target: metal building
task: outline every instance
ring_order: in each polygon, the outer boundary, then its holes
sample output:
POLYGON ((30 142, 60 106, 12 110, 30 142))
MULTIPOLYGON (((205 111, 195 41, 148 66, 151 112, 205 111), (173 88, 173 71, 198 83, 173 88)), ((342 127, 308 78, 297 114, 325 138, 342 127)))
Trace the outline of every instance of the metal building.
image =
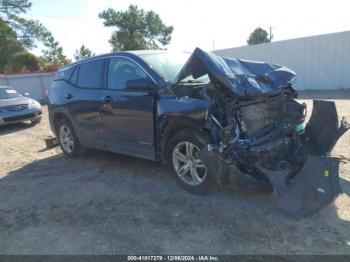
POLYGON ((48 73, 32 73, 24 74, 4 75, 0 75, 0 86, 10 86, 23 94, 24 93, 29 93, 29 96, 39 101, 44 101, 45 97, 44 95, 54 78, 55 72, 50 72, 48 73))
POLYGON ((296 89, 301 90, 323 90, 346 89, 350 89, 350 30, 345 32, 335 33, 308 37, 255 45, 218 50, 213 51, 218 55, 226 57, 230 57, 269 62, 286 66, 297 73, 296 89))

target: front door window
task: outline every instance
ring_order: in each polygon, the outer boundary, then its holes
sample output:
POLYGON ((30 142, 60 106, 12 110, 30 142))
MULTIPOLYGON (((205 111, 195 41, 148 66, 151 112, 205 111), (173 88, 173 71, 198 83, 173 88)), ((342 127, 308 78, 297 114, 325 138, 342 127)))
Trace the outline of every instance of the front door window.
POLYGON ((126 58, 123 58, 119 57, 117 58, 111 58, 110 60, 108 72, 108 88, 111 89, 125 89, 126 85, 125 86, 126 81, 131 80, 143 78, 146 79, 147 77, 146 73, 137 65, 133 62, 126 58))

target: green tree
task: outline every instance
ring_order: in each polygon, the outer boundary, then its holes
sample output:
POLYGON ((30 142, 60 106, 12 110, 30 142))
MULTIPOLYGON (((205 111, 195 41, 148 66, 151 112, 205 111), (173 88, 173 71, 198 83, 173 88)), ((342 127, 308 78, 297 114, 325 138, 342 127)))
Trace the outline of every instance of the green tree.
MULTIPOLYGON (((34 20, 29 20, 22 17, 20 15, 25 13, 29 10, 32 5, 31 1, 25 0, 0 0, 0 19, 7 24, 16 35, 17 40, 21 43, 24 48, 29 49, 36 47, 38 41, 42 42, 47 49, 43 51, 46 58, 52 63, 57 63, 64 64, 69 60, 63 55, 63 51, 58 42, 54 38, 52 34, 38 21, 34 20)), ((2 58, 0 56, 0 61, 2 58)))
POLYGON ((55 64, 63 65, 67 64, 71 62, 63 53, 63 49, 62 48, 59 44, 50 33, 49 36, 45 39, 44 44, 48 49, 47 50, 43 50, 43 57, 49 62, 55 64))
POLYGON ((49 33, 43 25, 39 21, 31 20, 26 19, 20 16, 28 11, 33 4, 27 0, 0 0, 0 18, 7 23, 12 30, 16 32, 18 40, 21 41, 24 47, 29 49, 35 47, 36 47, 36 41, 45 39, 49 33))
POLYGON ((17 52, 21 52, 25 50, 21 42, 17 39, 17 35, 15 31, 14 31, 9 27, 7 23, 0 18, 0 72, 4 72, 5 68, 5 67, 11 59, 17 52))
POLYGON ((266 43, 271 42, 272 38, 272 35, 271 38, 270 38, 267 31, 259 27, 258 27, 251 33, 247 41, 248 46, 249 45, 253 45, 262 43, 266 43))
POLYGON ((75 60, 77 61, 82 60, 93 56, 96 54, 93 54, 91 50, 83 45, 82 45, 79 50, 76 50, 74 56, 75 60))
POLYGON ((22 52, 16 53, 7 64, 4 71, 6 73, 27 72, 36 71, 40 70, 40 62, 38 58, 34 55, 27 52, 28 51, 24 51, 22 52))
POLYGON ((134 5, 130 5, 127 11, 116 11, 110 8, 99 14, 99 17, 104 20, 104 25, 108 27, 115 27, 118 29, 113 32, 111 39, 108 41, 112 44, 113 51, 126 50, 155 49, 160 48, 160 46, 164 46, 170 43, 173 30, 173 26, 166 26, 162 21, 159 15, 152 11, 145 11, 134 5))

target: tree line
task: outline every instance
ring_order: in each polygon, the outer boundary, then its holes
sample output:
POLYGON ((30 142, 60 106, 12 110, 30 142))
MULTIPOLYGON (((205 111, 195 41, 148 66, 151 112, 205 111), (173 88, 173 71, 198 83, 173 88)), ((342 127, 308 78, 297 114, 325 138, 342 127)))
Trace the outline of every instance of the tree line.
MULTIPOLYGON (((42 24, 38 21, 24 18, 23 15, 32 7, 32 3, 28 0, 0 0, 0 73, 30 72, 35 71, 54 71, 64 65, 73 62, 64 54, 63 49, 50 31, 42 24), (37 47, 40 42, 44 47, 41 56, 36 56, 29 51, 37 47)), ((112 51, 154 49, 161 49, 166 47, 171 41, 171 35, 174 29, 173 26, 169 26, 165 25, 159 15, 153 11, 146 11, 134 5, 130 5, 128 9, 124 11, 119 11, 109 8, 97 15, 103 20, 104 26, 115 28, 109 41, 112 47, 112 51)), ((264 29, 258 28, 252 32, 247 41, 248 45, 269 42, 272 40, 264 29)), ((74 54, 74 60, 77 61, 94 56, 93 52, 83 44, 74 54)))

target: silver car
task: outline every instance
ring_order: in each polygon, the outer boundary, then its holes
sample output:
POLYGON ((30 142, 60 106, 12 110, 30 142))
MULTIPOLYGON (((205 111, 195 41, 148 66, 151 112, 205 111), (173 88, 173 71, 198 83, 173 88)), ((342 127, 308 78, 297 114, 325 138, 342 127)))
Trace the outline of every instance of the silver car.
POLYGON ((0 86, 0 126, 13 123, 22 122, 28 120, 35 124, 40 122, 42 114, 41 107, 40 103, 37 101, 28 97, 24 96, 11 87, 5 86, 0 86))

